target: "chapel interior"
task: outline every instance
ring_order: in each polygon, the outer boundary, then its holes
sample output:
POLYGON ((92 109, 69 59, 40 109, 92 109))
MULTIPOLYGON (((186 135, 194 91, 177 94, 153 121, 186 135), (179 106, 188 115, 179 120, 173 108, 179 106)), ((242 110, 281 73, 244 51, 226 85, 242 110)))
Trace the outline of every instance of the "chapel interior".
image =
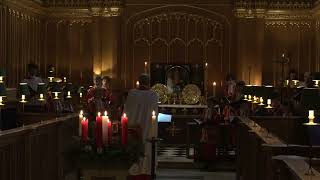
POLYGON ((320 179, 320 0, 0 0, 0 180, 316 180, 320 179))

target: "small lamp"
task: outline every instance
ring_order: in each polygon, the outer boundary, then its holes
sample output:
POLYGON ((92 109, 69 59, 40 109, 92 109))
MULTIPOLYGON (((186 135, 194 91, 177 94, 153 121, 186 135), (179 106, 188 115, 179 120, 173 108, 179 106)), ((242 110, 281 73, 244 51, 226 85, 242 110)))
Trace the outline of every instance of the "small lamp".
POLYGON ((320 72, 315 72, 313 76, 313 80, 314 84, 315 87, 319 88, 320 76, 320 72))
POLYGON ((54 79, 54 77, 53 76, 49 76, 48 78, 50 83, 52 83, 54 79))
POLYGON ((19 93, 21 97, 20 102, 23 103, 27 103, 26 97, 30 95, 29 87, 28 87, 27 83, 20 83, 19 86, 19 93))
POLYGON ((264 102, 263 104, 264 101, 263 97, 260 97, 260 101, 259 99, 260 103, 259 106, 264 106, 264 102))
POLYGON ((4 69, 2 68, 0 68, 0 83, 4 83, 4 78, 6 75, 6 73, 4 69))
POLYGON ((4 84, 2 82, 0 85, 0 106, 4 106, 5 105, 4 102, 3 98, 7 97, 6 96, 6 88, 4 84))
POLYGON ((51 90, 54 95, 54 99, 53 97, 54 100, 59 100, 59 95, 61 92, 60 84, 57 82, 56 81, 53 85, 51 90))
POLYGON ((291 80, 294 82, 294 86, 297 86, 299 82, 299 80, 291 80))
POLYGON ((47 88, 45 83, 39 83, 37 89, 37 91, 39 95, 39 99, 37 100, 41 101, 45 101, 45 98, 44 97, 47 92, 47 88))
POLYGON ((264 108, 268 109, 272 109, 273 108, 271 104, 272 104, 271 99, 267 99, 267 106, 264 108))
POLYGON ((83 96, 84 88, 82 85, 80 88, 79 86, 78 93, 80 98, 84 97, 83 96))
POLYGON ((64 89, 64 90, 67 94, 66 98, 69 99, 71 99, 72 98, 71 93, 73 89, 72 84, 73 83, 70 83, 66 84, 66 85, 64 89))
POLYGON ((253 96, 253 102, 251 103, 257 104, 258 103, 257 99, 259 99, 255 96, 253 96))

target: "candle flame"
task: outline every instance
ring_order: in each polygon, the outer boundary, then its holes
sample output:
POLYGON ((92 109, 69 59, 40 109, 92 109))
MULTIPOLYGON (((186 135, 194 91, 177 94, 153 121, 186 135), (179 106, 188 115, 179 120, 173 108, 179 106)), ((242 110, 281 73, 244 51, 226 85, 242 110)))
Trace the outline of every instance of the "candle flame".
POLYGON ((154 110, 152 113, 152 116, 156 116, 154 115, 156 114, 154 110))
POLYGON ((147 61, 144 62, 145 66, 147 66, 147 61))
POLYGON ((125 114, 124 112, 123 117, 126 117, 126 113, 125 114))
POLYGON ((79 115, 83 115, 83 110, 80 110, 80 111, 79 115))
POLYGON ((206 68, 208 65, 207 61, 205 64, 206 68))
POLYGON ((101 116, 101 114, 102 113, 98 112, 98 116, 101 116))
POLYGON ((107 116, 108 115, 107 111, 104 111, 104 116, 107 116))
POLYGON ((213 86, 216 86, 216 82, 213 82, 213 86))

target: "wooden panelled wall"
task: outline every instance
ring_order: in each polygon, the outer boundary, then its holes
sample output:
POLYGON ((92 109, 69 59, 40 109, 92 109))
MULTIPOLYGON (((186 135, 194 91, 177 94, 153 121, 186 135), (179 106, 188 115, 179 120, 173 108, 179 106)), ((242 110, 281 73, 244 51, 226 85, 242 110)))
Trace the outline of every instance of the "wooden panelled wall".
POLYGON ((26 67, 28 63, 34 63, 38 65, 40 69, 40 77, 47 78, 47 65, 52 65, 56 66, 56 74, 59 78, 65 76, 73 82, 87 84, 92 83, 92 72, 93 66, 91 44, 92 46, 91 29, 91 25, 90 21, 86 20, 51 19, 42 14, 34 14, 31 10, 18 8, 5 5, 0 3, 0 66, 5 68, 7 72, 6 82, 8 87, 16 87, 21 80, 26 77, 26 67))
POLYGON ((8 85, 12 87, 17 85, 20 80, 24 77, 26 70, 26 64, 31 63, 35 63, 39 65, 42 70, 45 65, 43 62, 44 52, 44 22, 43 18, 39 15, 30 13, 22 12, 4 5, 0 4, 0 66, 5 68, 8 76, 6 81, 8 85))
POLYGON ((46 24, 46 32, 47 36, 45 48, 46 53, 46 57, 44 59, 46 65, 54 65, 56 68, 56 76, 61 77, 65 76, 72 82, 78 84, 87 84, 92 83, 93 69, 92 50, 91 23, 86 21, 52 20, 48 20, 46 24))
POLYGON ((228 18, 223 14, 208 10, 204 7, 186 6, 167 6, 152 8, 137 12, 134 16, 129 16, 124 27, 125 37, 124 41, 125 46, 124 57, 122 65, 123 77, 126 81, 126 87, 134 87, 139 74, 144 72, 144 62, 147 61, 149 66, 152 63, 183 64, 197 64, 204 65, 207 61, 208 65, 208 78, 207 85, 210 86, 214 80, 219 84, 230 71, 234 71, 230 54, 232 47, 230 43, 232 36, 231 26, 229 16, 228 18))

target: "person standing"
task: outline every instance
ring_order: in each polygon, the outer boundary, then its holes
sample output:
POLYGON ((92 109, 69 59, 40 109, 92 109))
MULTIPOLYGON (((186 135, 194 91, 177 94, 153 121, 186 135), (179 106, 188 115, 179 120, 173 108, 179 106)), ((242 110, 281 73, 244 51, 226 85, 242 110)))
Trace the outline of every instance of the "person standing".
MULTIPOLYGON (((152 124, 151 119, 152 115, 152 111, 158 112, 158 103, 159 99, 157 94, 150 90, 150 80, 148 75, 142 74, 139 78, 140 85, 138 89, 133 89, 129 91, 127 99, 125 103, 124 110, 128 117, 129 121, 128 123, 129 129, 132 129, 141 139, 142 144, 143 142, 145 156, 137 162, 133 164, 129 170, 129 175, 134 178, 145 179, 150 179, 151 171, 152 168, 151 163, 152 154, 151 143, 147 140, 152 138, 151 130, 152 128, 152 124)), ((155 127, 156 131, 157 133, 157 127, 155 127)))

